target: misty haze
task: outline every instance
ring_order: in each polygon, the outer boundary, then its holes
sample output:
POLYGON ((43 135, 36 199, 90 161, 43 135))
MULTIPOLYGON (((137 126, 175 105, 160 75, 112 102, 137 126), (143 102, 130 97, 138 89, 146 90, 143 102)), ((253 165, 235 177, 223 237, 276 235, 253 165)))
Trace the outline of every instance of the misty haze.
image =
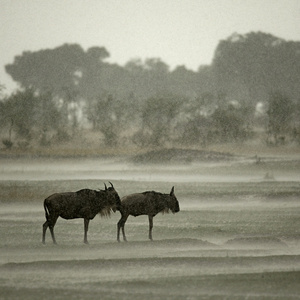
MULTIPOLYGON (((200 53, 198 68, 191 69, 182 63, 168 65, 166 58, 173 58, 184 49, 183 57, 189 55, 188 49, 198 42, 205 47, 206 39, 195 41, 190 25, 199 19, 208 22, 205 12, 214 11, 213 19, 224 17, 236 8, 229 25, 238 16, 237 28, 244 23, 242 10, 231 1, 205 4, 201 1, 188 1, 173 11, 173 1, 166 1, 164 7, 154 1, 142 8, 137 0, 123 5, 127 19, 113 12, 109 2, 103 1, 96 19, 110 20, 111 32, 105 44, 94 37, 88 47, 82 30, 80 39, 68 39, 67 34, 77 33, 76 26, 62 27, 63 36, 56 45, 18 49, 11 60, 5 62, 4 71, 18 88, 10 90, 4 80, 0 83, 0 299, 299 299, 300 287, 300 42, 271 33, 266 30, 233 31, 221 38, 209 35, 214 28, 210 22, 204 35, 216 40, 211 62, 202 65, 200 53), (113 62, 111 53, 117 52, 109 41, 136 41, 132 29, 140 24, 141 44, 133 42, 132 46, 147 51, 146 40, 152 41, 152 51, 166 49, 153 36, 170 42, 169 49, 163 56, 128 58, 125 63, 113 62), (172 33, 178 31, 176 38, 169 37, 167 23, 172 24, 172 33), (177 50, 172 41, 180 42, 180 36, 182 41, 177 50), (152 25, 148 32, 144 32, 150 20, 152 25), (159 15, 159 28, 153 19, 159 15), (124 28, 115 27, 118 19, 124 28), (224 14, 217 15, 212 6, 224 14), (184 17, 177 25, 174 19, 184 17), (193 6, 200 15, 192 14, 193 6), (134 17, 135 7, 140 14, 134 17), (191 23, 184 14, 191 15, 191 23)), ((82 28, 77 2, 63 21, 70 22, 71 15, 82 28)), ((100 6, 92 0, 93 5, 81 7, 88 28, 87 16, 94 20, 91 8, 100 6)), ((272 12, 283 3, 266 1, 261 7, 272 12)), ((250 11, 262 12, 252 0, 253 8, 242 6, 251 20, 250 11)), ((1 5, 9 12, 13 7, 5 0, 1 5)), ((35 3, 30 1, 26 13, 30 16, 35 3)), ((299 7, 291 0, 287 8, 299 7)), ((99 20, 97 31, 102 38, 99 20)), ((273 16, 271 24, 279 20, 273 16)))

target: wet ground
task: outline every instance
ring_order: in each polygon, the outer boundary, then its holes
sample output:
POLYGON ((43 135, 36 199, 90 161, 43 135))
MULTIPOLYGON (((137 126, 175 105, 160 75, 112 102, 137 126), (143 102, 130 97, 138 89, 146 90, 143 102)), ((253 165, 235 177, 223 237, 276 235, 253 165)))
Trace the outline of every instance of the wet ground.
POLYGON ((250 159, 212 163, 196 163, 164 166, 160 165, 142 166, 118 160, 40 160, 2 160, 0 167, 0 299, 133 299, 232 299, 300 299, 300 193, 299 162, 296 158, 268 159, 258 165, 250 159), (153 242, 148 240, 148 220, 146 216, 130 217, 125 225, 128 242, 116 243, 116 224, 121 216, 118 212, 109 218, 96 217, 90 224, 88 235, 89 245, 83 245, 83 219, 68 221, 59 218, 55 228, 58 245, 53 245, 48 231, 45 246, 41 243, 42 225, 45 220, 42 203, 44 198, 55 192, 77 190, 83 188, 103 188, 103 181, 112 181, 121 197, 129 193, 153 190, 168 193, 173 185, 182 210, 176 214, 159 214, 154 219, 153 242), (266 178, 266 173, 272 174, 272 178, 266 178))

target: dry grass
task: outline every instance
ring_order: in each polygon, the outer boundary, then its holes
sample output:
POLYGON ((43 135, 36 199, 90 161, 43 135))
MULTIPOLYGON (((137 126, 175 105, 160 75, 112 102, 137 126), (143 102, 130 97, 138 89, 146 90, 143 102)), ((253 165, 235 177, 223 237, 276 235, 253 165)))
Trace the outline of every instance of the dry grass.
POLYGON ((257 155, 262 156, 277 156, 296 155, 300 155, 300 145, 288 145, 272 146, 268 146, 263 143, 256 142, 248 143, 238 144, 231 143, 214 145, 207 147, 208 150, 213 151, 229 153, 237 155, 253 156, 257 155))
MULTIPOLYGON (((101 133, 86 129, 82 129, 73 135, 73 137, 68 141, 58 143, 54 143, 50 146, 41 146, 36 142, 33 141, 29 147, 24 149, 18 148, 17 143, 10 149, 5 149, 4 146, 0 150, 0 157, 17 156, 27 156, 58 157, 90 157, 113 156, 129 156, 156 150, 163 149, 163 147, 144 147, 142 148, 134 145, 128 136, 122 136, 116 145, 110 146, 106 146, 101 133)), ((184 148, 196 150, 215 151, 217 152, 230 153, 234 155, 244 155, 248 156, 261 155, 267 156, 282 155, 300 155, 300 145, 296 144, 292 144, 275 146, 267 146, 261 133, 256 139, 251 140, 241 143, 212 144, 204 148, 200 145, 190 146, 169 143, 165 148, 184 148)))

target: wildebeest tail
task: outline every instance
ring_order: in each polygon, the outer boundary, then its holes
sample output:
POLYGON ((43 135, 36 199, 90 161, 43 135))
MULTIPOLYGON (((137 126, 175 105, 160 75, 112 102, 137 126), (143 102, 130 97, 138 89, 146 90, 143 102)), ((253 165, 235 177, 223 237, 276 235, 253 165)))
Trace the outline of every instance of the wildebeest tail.
POLYGON ((46 200, 45 199, 44 204, 45 215, 47 222, 49 218, 49 212, 46 204, 46 200))

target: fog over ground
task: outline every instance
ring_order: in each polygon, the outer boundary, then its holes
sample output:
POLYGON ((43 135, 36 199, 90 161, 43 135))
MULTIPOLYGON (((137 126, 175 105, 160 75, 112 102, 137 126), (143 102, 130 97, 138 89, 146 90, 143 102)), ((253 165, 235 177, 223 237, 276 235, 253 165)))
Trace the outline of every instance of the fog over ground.
POLYGON ((206 162, 196 161, 173 164, 140 164, 124 158, 90 159, 26 159, 22 158, 12 159, 2 158, 0 168, 1 207, 0 216, 0 283, 1 299, 117 299, 131 299, 135 297, 146 299, 253 299, 295 299, 299 296, 300 264, 300 201, 299 159, 294 156, 279 157, 266 157, 258 164, 253 157, 234 157, 228 160, 206 162), (181 212, 174 214, 158 214, 154 219, 153 242, 148 240, 148 216, 130 217, 126 223, 127 242, 116 243, 117 222, 121 218, 118 211, 110 218, 101 218, 97 216, 90 223, 88 235, 89 245, 83 245, 83 219, 67 220, 59 218, 55 228, 58 245, 52 245, 50 233, 46 233, 46 246, 41 243, 42 225, 45 221, 43 200, 53 192, 74 191, 84 188, 104 189, 103 182, 112 181, 121 198, 129 193, 153 190, 168 194, 175 185, 175 194, 180 204, 181 212))
POLYGON ((30 159, 8 159, 2 160, 0 167, 0 180, 76 180, 99 179, 145 181, 176 182, 221 182, 258 181, 263 180, 267 173, 271 176, 273 165, 282 166, 280 172, 276 171, 276 180, 281 181, 298 181, 300 178, 297 166, 293 162, 299 158, 296 156, 290 156, 285 158, 271 157, 265 157, 261 165, 255 166, 255 157, 235 157, 227 160, 215 161, 198 161, 190 162, 146 164, 138 163, 134 163, 122 158, 110 158, 104 159, 90 158, 48 159, 42 158, 30 159))

